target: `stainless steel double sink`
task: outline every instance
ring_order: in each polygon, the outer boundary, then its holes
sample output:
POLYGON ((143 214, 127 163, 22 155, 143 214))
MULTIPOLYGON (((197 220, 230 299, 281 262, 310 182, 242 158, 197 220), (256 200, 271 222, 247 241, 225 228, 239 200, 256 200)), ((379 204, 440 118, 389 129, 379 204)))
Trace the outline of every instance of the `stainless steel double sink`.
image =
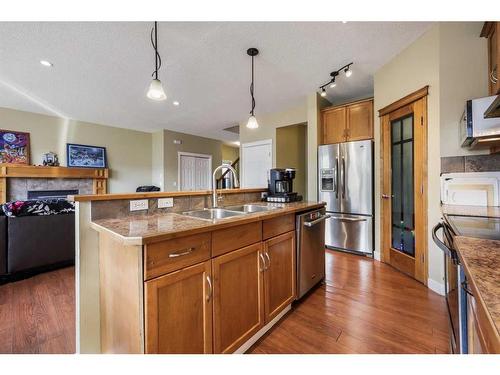
POLYGON ((270 211, 276 209, 280 207, 251 204, 245 204, 243 205, 232 206, 221 208, 210 208, 199 210, 184 212, 181 214, 188 216, 196 218, 208 220, 223 219, 230 218, 252 213, 270 211))

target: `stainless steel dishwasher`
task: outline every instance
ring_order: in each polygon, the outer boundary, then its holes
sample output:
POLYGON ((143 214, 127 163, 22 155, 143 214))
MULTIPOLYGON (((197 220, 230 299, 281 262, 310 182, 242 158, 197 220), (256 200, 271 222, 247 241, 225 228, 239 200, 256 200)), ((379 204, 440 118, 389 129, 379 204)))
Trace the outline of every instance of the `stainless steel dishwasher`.
POLYGON ((297 256, 297 300, 302 297, 315 285, 325 278, 325 220, 330 216, 325 214, 325 208, 310 211, 296 216, 297 256))

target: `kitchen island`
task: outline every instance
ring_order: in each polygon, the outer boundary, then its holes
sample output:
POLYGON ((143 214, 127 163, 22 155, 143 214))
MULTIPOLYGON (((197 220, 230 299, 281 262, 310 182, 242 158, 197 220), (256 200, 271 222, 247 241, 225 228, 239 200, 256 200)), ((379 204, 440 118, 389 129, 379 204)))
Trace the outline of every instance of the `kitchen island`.
MULTIPOLYGON (((275 204, 268 210, 244 213, 221 219, 206 220, 176 212, 162 212, 158 210, 150 213, 115 217, 94 215, 88 226, 97 234, 98 292, 99 305, 98 348, 95 352, 109 353, 240 353, 246 350, 287 312, 296 295, 295 214, 323 207, 324 203, 298 202, 287 204, 275 204)), ((238 204, 254 202, 247 193, 238 204)), ((80 324, 80 332, 86 329, 85 324, 80 324)), ((207 209, 198 205, 198 210, 207 209)), ((267 205, 258 201, 258 205, 267 205)))
MULTIPOLYGON (((457 236, 453 236, 453 246, 456 250, 460 263, 463 267, 467 280, 468 291, 467 304, 467 315, 468 349, 469 353, 500 353, 500 241, 470 236, 457 236)), ((448 215, 461 215, 466 216, 500 218, 500 207, 459 206, 443 205, 442 210, 445 220, 449 223, 448 215)))

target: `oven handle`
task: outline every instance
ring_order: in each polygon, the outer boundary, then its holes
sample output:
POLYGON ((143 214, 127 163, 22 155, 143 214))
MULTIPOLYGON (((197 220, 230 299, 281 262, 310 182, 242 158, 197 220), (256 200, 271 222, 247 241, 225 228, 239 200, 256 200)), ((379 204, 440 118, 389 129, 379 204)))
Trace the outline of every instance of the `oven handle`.
POLYGON ((447 247, 437 236, 437 231, 442 228, 444 232, 444 224, 440 221, 432 230, 432 238, 434 242, 445 254, 447 256, 453 259, 454 259, 454 256, 452 250, 447 247))
POLYGON ((365 218, 353 218, 347 217, 331 216, 332 219, 335 220, 347 222, 365 222, 368 220, 365 218))
POLYGON ((315 220, 307 222, 304 222, 304 226, 309 227, 311 227, 331 217, 331 215, 324 215, 315 220))

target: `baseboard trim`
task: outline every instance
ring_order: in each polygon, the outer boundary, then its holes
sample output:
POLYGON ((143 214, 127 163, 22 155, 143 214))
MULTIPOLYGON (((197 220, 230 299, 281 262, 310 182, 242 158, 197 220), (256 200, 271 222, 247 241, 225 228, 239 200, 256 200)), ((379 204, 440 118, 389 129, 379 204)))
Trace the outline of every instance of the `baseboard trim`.
POLYGON ((287 312, 291 310, 291 304, 290 304, 272 320, 262 328, 254 335, 234 352, 234 354, 242 354, 246 352, 250 347, 277 323, 287 312))
POLYGON ((374 251, 374 259, 378 261, 381 261, 381 253, 378 251, 374 251))
POLYGON ((443 296, 445 295, 445 289, 444 284, 438 282, 432 279, 428 278, 427 283, 428 288, 437 293, 443 296))

